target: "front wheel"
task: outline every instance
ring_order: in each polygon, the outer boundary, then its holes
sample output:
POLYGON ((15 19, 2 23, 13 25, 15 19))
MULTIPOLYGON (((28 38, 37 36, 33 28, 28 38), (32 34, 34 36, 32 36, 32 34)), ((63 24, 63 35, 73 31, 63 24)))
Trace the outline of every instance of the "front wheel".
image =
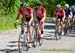
POLYGON ((37 38, 38 38, 39 46, 41 46, 43 42, 43 38, 41 37, 41 33, 36 34, 38 35, 37 38))
POLYGON ((26 38, 24 34, 20 34, 19 37, 18 41, 18 45, 19 53, 22 53, 24 51, 28 51, 28 47, 26 38))
POLYGON ((35 48, 37 45, 37 37, 35 29, 33 31, 33 47, 35 48))
POLYGON ((61 39, 61 33, 60 26, 58 25, 56 25, 55 30, 55 34, 56 40, 61 39))
POLYGON ((41 46, 43 42, 43 39, 41 37, 39 41, 39 46, 41 46))

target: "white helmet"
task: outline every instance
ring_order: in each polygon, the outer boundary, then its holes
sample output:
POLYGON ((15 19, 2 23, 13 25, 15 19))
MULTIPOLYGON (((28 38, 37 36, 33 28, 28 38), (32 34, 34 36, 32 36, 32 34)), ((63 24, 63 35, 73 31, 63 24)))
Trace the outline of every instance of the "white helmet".
POLYGON ((27 3, 21 3, 21 7, 27 7, 28 6, 27 3))
POLYGON ((62 5, 58 4, 57 3, 56 8, 61 8, 61 6, 62 5))
POLYGON ((69 8, 69 4, 65 4, 65 7, 69 8))

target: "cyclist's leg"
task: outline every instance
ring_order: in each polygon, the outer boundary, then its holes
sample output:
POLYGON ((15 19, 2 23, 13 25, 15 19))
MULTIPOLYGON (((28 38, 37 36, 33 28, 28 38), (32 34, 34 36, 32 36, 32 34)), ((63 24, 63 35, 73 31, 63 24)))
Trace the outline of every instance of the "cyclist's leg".
POLYGON ((63 20, 63 16, 60 17, 60 21, 61 29, 62 35, 64 35, 64 26, 62 18, 63 20))
POLYGON ((70 29, 70 18, 68 18, 68 32, 70 29))
POLYGON ((39 27, 40 30, 42 31, 43 30, 42 25, 42 23, 40 23, 41 19, 37 17, 37 23, 39 27))
POLYGON ((41 37, 43 37, 43 32, 44 26, 43 22, 40 22, 42 19, 38 19, 39 21, 39 23, 38 24, 41 31, 41 37))
POLYGON ((28 35, 29 40, 28 38, 29 46, 30 47, 32 47, 32 26, 29 26, 28 29, 29 37, 28 35))
POLYGON ((74 23, 75 19, 75 15, 73 15, 72 19, 72 23, 74 23))
POLYGON ((42 22, 40 25, 41 35, 41 37, 43 37, 43 33, 44 25, 42 22))
POLYGON ((75 16, 74 14, 73 20, 75 23, 75 16))
MULTIPOLYGON (((28 41, 29 43, 29 47, 32 47, 32 23, 28 26, 28 30, 29 36, 28 35, 29 39, 28 41)), ((29 23, 30 19, 25 20, 29 23)))
POLYGON ((64 25, 62 20, 61 22, 61 31, 63 35, 64 33, 64 25))
POLYGON ((29 42, 32 42, 32 26, 29 26, 29 42))
POLYGON ((73 23, 75 23, 75 14, 73 18, 73 23))
POLYGON ((41 34, 43 34, 43 32, 44 27, 43 23, 38 24, 40 25, 39 28, 40 26, 41 34))
POLYGON ((37 17, 37 23, 41 32, 41 37, 43 37, 42 33, 43 35, 43 27, 44 29, 43 21, 41 24, 40 20, 41 22, 41 19, 37 17))
POLYGON ((67 32, 69 32, 69 18, 67 14, 65 18, 66 20, 66 28, 67 26, 66 31, 67 32))
MULTIPOLYGON (((29 42, 32 43, 32 21, 28 28, 29 38, 29 42)), ((30 19, 26 21, 28 21, 29 24, 30 19)))

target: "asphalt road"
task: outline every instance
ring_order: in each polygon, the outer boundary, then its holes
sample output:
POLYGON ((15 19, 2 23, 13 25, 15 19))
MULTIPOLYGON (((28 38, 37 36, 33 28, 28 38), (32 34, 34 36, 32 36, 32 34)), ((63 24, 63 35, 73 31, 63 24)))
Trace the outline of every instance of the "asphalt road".
MULTIPOLYGON (((45 25, 44 33, 43 42, 42 46, 38 46, 35 48, 33 47, 28 50, 30 51, 24 51, 24 53, 75 53, 75 32, 74 31, 71 33, 64 36, 61 36, 63 37, 59 40, 56 40, 54 32, 55 32, 55 28, 54 30, 55 26, 54 28, 55 24, 47 22, 46 21, 44 25, 45 25)), ((18 36, 20 32, 20 29, 16 29, 12 30, 4 32, 0 32, 0 53, 7 53, 5 52, 7 48, 8 49, 9 49, 14 51, 10 52, 11 53, 17 53, 19 52, 14 50, 14 49, 17 49, 17 46, 8 47, 10 46, 8 45, 17 45, 18 36), (12 42, 12 43, 11 44, 11 42, 12 42)))

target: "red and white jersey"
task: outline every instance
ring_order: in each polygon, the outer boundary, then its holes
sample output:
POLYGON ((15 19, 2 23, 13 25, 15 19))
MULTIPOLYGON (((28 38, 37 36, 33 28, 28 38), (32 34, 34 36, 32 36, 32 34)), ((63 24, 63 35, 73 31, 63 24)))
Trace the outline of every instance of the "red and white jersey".
POLYGON ((34 12, 35 12, 37 17, 39 18, 43 18, 44 17, 44 13, 46 13, 46 9, 45 8, 41 6, 41 8, 36 7, 34 8, 34 12))
POLYGON ((60 8, 61 9, 55 9, 54 11, 54 15, 57 16, 64 16, 64 9, 60 8))
POLYGON ((20 13, 23 17, 27 18, 31 18, 32 10, 32 8, 31 7, 27 7, 25 8, 19 8, 18 13, 19 15, 20 13))

